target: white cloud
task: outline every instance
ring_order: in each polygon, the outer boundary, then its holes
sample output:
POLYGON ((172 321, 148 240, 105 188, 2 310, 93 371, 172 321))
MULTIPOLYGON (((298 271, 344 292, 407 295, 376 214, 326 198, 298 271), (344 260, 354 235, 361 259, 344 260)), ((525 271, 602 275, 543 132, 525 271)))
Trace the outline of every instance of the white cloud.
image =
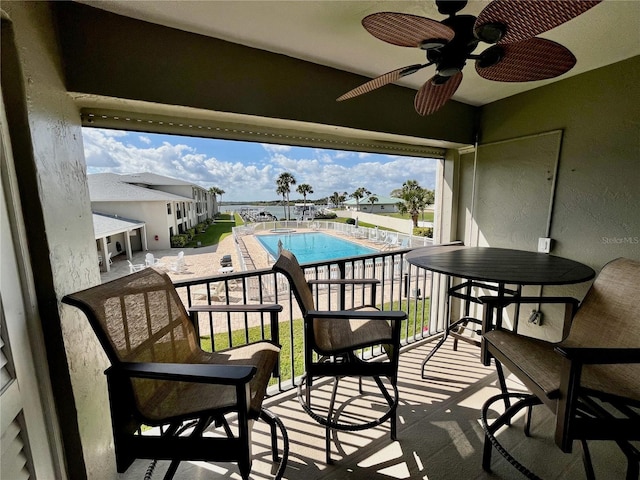
POLYGON ((140 137, 139 135, 139 140, 143 143, 147 144, 147 145, 151 144, 151 139, 147 136, 141 135, 140 137))
MULTIPOLYGON (((414 179, 427 188, 434 188, 436 160, 386 155, 365 154, 361 160, 359 152, 341 152, 319 149, 302 149, 304 158, 295 157, 293 153, 302 151, 288 146, 262 145, 268 153, 266 159, 248 159, 242 162, 225 160, 217 156, 225 154, 214 149, 204 152, 190 146, 188 138, 175 137, 175 143, 165 141, 161 146, 153 147, 142 138, 152 139, 135 133, 85 128, 83 132, 85 154, 88 173, 110 172, 123 174, 147 171, 192 182, 206 188, 216 186, 225 190, 224 201, 277 200, 275 180, 281 172, 289 172, 295 177, 297 184, 306 183, 312 185, 314 192, 312 199, 331 195, 334 191, 350 193, 363 186, 376 194, 386 196, 408 179, 414 179), (137 147, 127 142, 128 135, 133 139, 135 134, 147 147, 137 147)), ((297 199, 297 193, 292 188, 292 200, 297 199)))
POLYGON ((261 144, 263 143, 259 144, 268 152, 287 152, 291 150, 293 148, 290 146, 283 145, 269 144, 261 144))

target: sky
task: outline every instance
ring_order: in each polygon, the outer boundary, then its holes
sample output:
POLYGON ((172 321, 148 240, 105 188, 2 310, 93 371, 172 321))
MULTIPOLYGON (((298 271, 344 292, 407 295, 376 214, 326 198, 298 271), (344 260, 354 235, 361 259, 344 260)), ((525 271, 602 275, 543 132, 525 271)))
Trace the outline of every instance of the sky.
MULTIPOLYGON (((314 193, 308 196, 308 200, 323 198, 336 192, 349 194, 362 186, 377 196, 389 196, 392 190, 400 188, 406 180, 416 180, 424 188, 434 189, 437 160, 384 154, 375 154, 226 140, 90 128, 83 128, 84 149, 88 173, 114 173, 125 174, 150 172, 190 182, 208 189, 213 186, 225 191, 221 201, 246 202, 280 200, 276 192, 276 180, 280 173, 287 172, 293 175, 297 185, 304 183, 311 185, 314 193)), ((301 197, 292 186, 290 197, 292 201, 301 197)))

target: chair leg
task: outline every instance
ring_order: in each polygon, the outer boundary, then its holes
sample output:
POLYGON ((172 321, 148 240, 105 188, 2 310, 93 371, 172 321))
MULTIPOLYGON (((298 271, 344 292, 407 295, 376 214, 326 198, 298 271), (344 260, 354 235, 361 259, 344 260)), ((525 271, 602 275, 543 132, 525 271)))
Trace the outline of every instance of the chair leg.
POLYGON ((595 474, 589 449, 586 440, 582 439, 580 441, 582 448, 582 454, 583 462, 585 470, 585 475, 587 480, 595 480, 595 474))
POLYGON ((332 394, 330 401, 329 408, 327 416, 328 423, 325 428, 325 438, 326 460, 326 464, 332 464, 331 453, 331 429, 329 424, 334 423, 332 418, 334 414, 335 399, 337 394, 338 384, 341 377, 334 377, 334 384, 332 394))
POLYGON ((180 462, 179 460, 173 460, 170 464, 170 465, 166 473, 165 472, 164 480, 172 480, 176 472, 180 462))
POLYGON ((275 416, 268 411, 269 410, 262 409, 260 413, 260 417, 270 426, 271 437, 272 459, 273 462, 278 462, 279 460, 277 442, 277 425, 275 420, 275 416))
MULTIPOLYGON (((373 377, 380 390, 382 394, 385 398, 390 407, 393 407, 394 399, 389 393, 382 382, 381 378, 376 376, 377 377, 373 377)), ((394 441, 398 438, 396 433, 397 429, 397 408, 392 414, 390 418, 390 429, 391 439, 394 441)))
POLYGON ((483 449, 482 466, 483 470, 487 472, 491 472, 491 459, 492 451, 493 447, 490 441, 490 437, 485 433, 483 449))
POLYGON ((526 420, 524 430, 525 436, 530 437, 530 430, 532 418, 533 407, 529 406, 527 410, 526 420))

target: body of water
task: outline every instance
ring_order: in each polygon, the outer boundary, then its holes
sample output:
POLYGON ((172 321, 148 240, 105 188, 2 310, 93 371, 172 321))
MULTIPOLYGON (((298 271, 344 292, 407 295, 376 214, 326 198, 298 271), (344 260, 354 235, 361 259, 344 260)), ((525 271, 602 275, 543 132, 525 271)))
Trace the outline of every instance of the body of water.
MULTIPOLYGON (((225 205, 221 207, 221 212, 239 212, 242 208, 263 210, 273 215, 279 220, 285 218, 286 218, 286 207, 281 205, 270 206, 254 205, 247 204, 245 205, 225 205)), ((293 214, 293 205, 292 203, 291 208, 292 216, 293 214)))
POLYGON ((281 241, 284 248, 293 252, 300 263, 317 262, 372 253, 376 253, 375 249, 370 248, 326 234, 325 233, 292 233, 255 236, 267 251, 276 259, 278 255, 278 242, 281 241))

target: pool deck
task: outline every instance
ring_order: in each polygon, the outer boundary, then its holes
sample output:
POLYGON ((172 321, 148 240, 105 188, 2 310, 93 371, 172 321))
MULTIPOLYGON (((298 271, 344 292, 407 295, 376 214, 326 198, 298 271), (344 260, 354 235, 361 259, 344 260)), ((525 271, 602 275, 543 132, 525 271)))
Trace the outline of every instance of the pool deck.
MULTIPOLYGON (((238 248, 234 241, 233 236, 229 235, 215 245, 197 248, 176 248, 160 250, 138 251, 133 253, 131 263, 136 264, 144 264, 146 253, 152 253, 162 264, 161 270, 165 270, 172 281, 187 280, 220 275, 220 259, 225 255, 231 255, 234 268, 239 271, 241 263, 240 258, 240 250, 244 250, 251 262, 244 261, 249 269, 257 269, 270 268, 272 264, 266 251, 257 239, 257 235, 271 235, 275 233, 268 230, 239 237, 240 247, 244 244, 244 248, 238 248), (170 265, 175 262, 180 251, 184 251, 185 268, 180 274, 170 270, 170 265)), ((122 254, 112 258, 113 262, 111 266, 110 272, 101 272, 102 283, 121 277, 130 273, 126 255, 122 254)), ((381 245, 375 245, 366 239, 355 237, 348 237, 331 230, 300 228, 296 228, 295 233, 323 233, 372 248, 380 249, 381 245)))

